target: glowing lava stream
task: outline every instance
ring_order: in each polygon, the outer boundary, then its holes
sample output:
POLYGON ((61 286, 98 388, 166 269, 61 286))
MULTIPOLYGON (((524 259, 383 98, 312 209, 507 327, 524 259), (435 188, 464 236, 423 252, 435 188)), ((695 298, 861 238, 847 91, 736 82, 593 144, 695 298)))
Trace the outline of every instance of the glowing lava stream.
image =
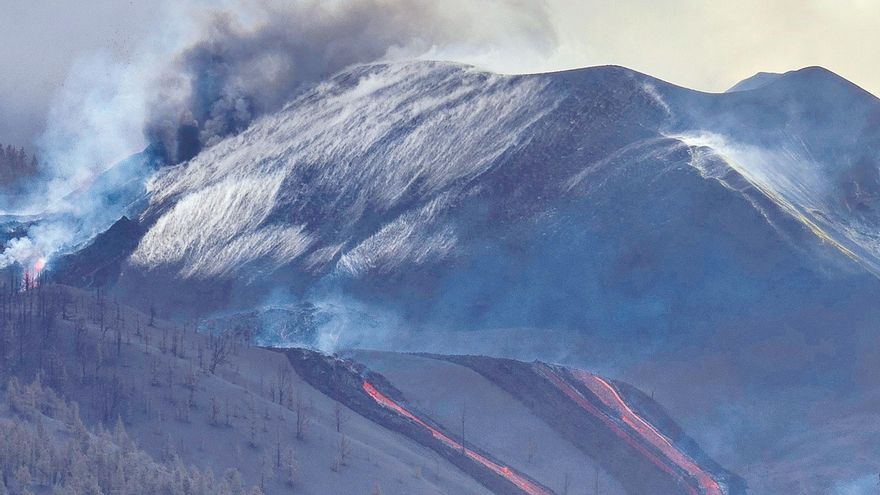
POLYGON ((625 423, 630 426, 641 435, 641 437, 660 450, 666 457, 692 476, 696 478, 707 495, 722 495, 723 491, 718 483, 698 465, 673 445, 671 441, 651 424, 645 420, 629 407, 614 387, 601 377, 584 371, 573 370, 572 374, 588 387, 605 405, 618 412, 625 423))
POLYGON ((34 263, 33 270, 33 276, 35 279, 38 278, 41 272, 45 266, 46 264, 46 259, 41 257, 34 263))
MULTIPOLYGON (((698 481, 703 495, 724 495, 723 489, 713 478, 672 444, 668 438, 629 407, 613 386, 602 378, 584 371, 572 370, 571 373, 592 392, 608 407, 619 414, 622 421, 633 429, 644 441, 658 449, 668 461, 698 481)), ((699 495, 692 485, 678 472, 672 469, 661 459, 643 446, 626 431, 589 401, 576 389, 559 376, 555 370, 548 365, 540 364, 537 370, 580 406, 603 421, 615 433, 636 449, 659 468, 679 479, 692 495, 699 495)))
POLYGON ((464 447, 456 441, 428 424, 391 399, 380 392, 368 381, 363 380, 363 390, 380 405, 397 413, 429 431, 434 438, 456 450, 463 451, 466 456, 508 480, 524 492, 530 495, 554 495, 550 491, 538 485, 515 472, 509 467, 496 463, 482 455, 464 447))
POLYGON ((32 270, 26 270, 22 277, 22 283, 23 287, 22 290, 26 290, 36 288, 39 282, 39 278, 40 274, 45 267, 47 262, 45 257, 40 257, 32 264, 32 270))

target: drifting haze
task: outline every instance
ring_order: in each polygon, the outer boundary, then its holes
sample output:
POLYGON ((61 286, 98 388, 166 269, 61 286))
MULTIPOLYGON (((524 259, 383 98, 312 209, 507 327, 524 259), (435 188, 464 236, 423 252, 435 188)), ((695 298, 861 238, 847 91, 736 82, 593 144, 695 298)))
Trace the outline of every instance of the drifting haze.
POLYGON ((304 86, 322 80, 351 65, 385 59, 440 58, 471 62, 491 59, 499 50, 514 49, 525 58, 537 60, 548 56, 555 45, 555 34, 544 10, 538 3, 515 0, 493 0, 478 5, 464 1, 440 4, 425 0, 386 1, 362 0, 357 2, 333 3, 304 1, 293 4, 269 1, 228 4, 212 12, 190 11, 186 17, 201 20, 187 31, 197 36, 178 50, 170 67, 164 67, 151 107, 147 130, 150 140, 161 144, 168 161, 177 162, 191 158, 200 148, 243 129, 258 115, 278 109, 304 86))
MULTIPOLYGON (((880 3, 867 0, 783 0, 769 3, 755 0, 727 3, 688 0, 605 2, 590 0, 518 0, 509 2, 458 2, 454 5, 432 6, 427 2, 391 1, 330 2, 331 10, 357 11, 367 17, 361 26, 337 24, 354 30, 336 41, 337 47, 356 36, 379 41, 405 32, 425 32, 424 41, 437 43, 461 36, 460 52, 469 41, 485 51, 480 57, 471 52, 468 60, 509 72, 547 70, 610 63, 627 66, 696 89, 720 91, 758 71, 784 71, 814 64, 828 67, 876 94, 880 93, 880 73, 874 64, 880 54, 880 33, 874 27, 880 19, 880 3), (536 37, 553 46, 538 57, 525 55, 522 49, 536 37), (441 13, 448 21, 426 30, 425 21, 419 22, 425 8, 441 13), (479 33, 482 37, 467 39, 470 33, 479 33), (506 35, 492 38, 503 30, 506 35)), ((29 147, 45 122, 52 95, 63 87, 67 74, 76 61, 100 52, 122 65, 142 65, 138 48, 153 32, 168 34, 174 24, 185 24, 181 7, 170 11, 164 2, 121 2, 102 0, 68 2, 0 0, 0 62, 4 75, 0 83, 0 139, 29 147)), ((210 3, 192 0, 180 3, 202 20, 212 12, 237 8, 233 2, 210 3)), ((327 37, 337 33, 320 31, 312 18, 291 24, 327 37)), ((296 10, 307 10, 316 2, 299 2, 296 10)), ((256 19, 266 11, 248 4, 256 19)))
MULTIPOLYGON (((303 1, 293 4, 271 0, 210 2, 195 0, 181 3, 163 3, 147 19, 155 19, 153 33, 128 40, 123 54, 109 49, 85 52, 69 61, 70 71, 49 103, 45 129, 36 142, 46 170, 43 183, 34 185, 28 211, 51 207, 71 190, 85 188, 106 168, 152 142, 167 161, 178 162, 193 156, 200 148, 246 127, 255 116, 280 108, 297 90, 352 65, 384 59, 436 58, 487 64, 510 49, 533 64, 550 56, 557 43, 547 12, 540 3, 517 0, 496 0, 476 5, 462 1, 440 7, 426 0, 334 2, 303 1)), ((9 51, 23 53, 7 65, 29 68, 14 74, 21 79, 16 87, 25 87, 28 79, 53 79, 54 73, 42 73, 25 59, 24 47, 9 51)), ((0 91, 0 101, 17 101, 14 87, 0 91)), ((117 34, 129 36, 128 26, 120 22, 117 34)), ((19 8, 10 9, 26 20, 28 13, 19 8)), ((32 118, 43 120, 38 103, 32 118)))

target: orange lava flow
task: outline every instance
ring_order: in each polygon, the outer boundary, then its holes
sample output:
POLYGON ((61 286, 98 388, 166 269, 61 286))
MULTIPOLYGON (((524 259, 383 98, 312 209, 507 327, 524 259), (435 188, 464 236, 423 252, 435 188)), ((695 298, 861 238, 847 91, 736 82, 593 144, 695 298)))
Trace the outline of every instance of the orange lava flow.
POLYGON ((614 387, 601 377, 582 371, 572 371, 573 375, 577 378, 589 389, 607 406, 618 413, 623 421, 632 428, 646 441, 661 451, 674 464, 697 480, 705 495, 723 495, 723 491, 717 481, 686 455, 673 445, 671 441, 651 424, 638 415, 623 399, 614 387))
POLYGON ((609 429, 653 464, 666 473, 682 480, 692 495, 699 495, 697 491, 684 480, 660 458, 645 447, 582 395, 579 391, 557 375, 555 371, 546 365, 539 365, 538 371, 555 386, 582 408, 602 421, 609 429))
POLYGON ((30 270, 26 270, 22 277, 22 290, 27 290, 36 288, 39 283, 39 278, 40 274, 45 267, 47 262, 43 256, 35 260, 30 270))
POLYGON ((499 464, 478 453, 464 447, 458 442, 428 424, 390 398, 380 392, 368 381, 364 380, 362 385, 365 392, 378 403, 384 407, 391 410, 415 423, 429 431, 434 438, 442 442, 453 449, 462 451, 466 456, 508 480, 524 492, 530 495, 552 495, 552 493, 513 471, 510 467, 499 464))
MULTIPOLYGON (((707 473, 672 444, 662 433, 632 410, 612 386, 602 378, 583 371, 572 371, 573 375, 578 379, 608 407, 619 414, 622 421, 636 432, 641 439, 659 450, 668 461, 697 480, 704 495, 724 495, 720 485, 707 473)), ((588 400, 576 389, 559 376, 549 365, 540 364, 538 370, 541 374, 581 407, 600 419, 612 431, 656 466, 665 472, 680 480, 692 495, 700 494, 678 471, 671 469, 667 462, 645 447, 604 412, 600 410, 588 400)))
POLYGON ((45 266, 46 264, 46 259, 44 258, 40 258, 34 263, 33 270, 33 278, 37 278, 45 266))

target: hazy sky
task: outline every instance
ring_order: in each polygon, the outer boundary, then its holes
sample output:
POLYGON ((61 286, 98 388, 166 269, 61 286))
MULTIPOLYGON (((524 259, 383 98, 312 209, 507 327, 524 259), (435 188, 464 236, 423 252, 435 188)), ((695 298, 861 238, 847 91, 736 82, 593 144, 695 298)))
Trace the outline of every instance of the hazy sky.
MULTIPOLYGON (((721 91, 758 71, 784 71, 810 65, 822 65, 880 95, 880 0, 738 0, 733 2, 685 0, 635 0, 611 2, 604 0, 483 0, 485 10, 501 4, 533 15, 536 3, 546 13, 534 22, 543 24, 536 31, 548 38, 535 42, 553 48, 541 50, 538 56, 522 57, 519 43, 505 44, 519 33, 498 37, 487 56, 469 59, 505 71, 535 71, 604 64, 620 64, 687 87, 709 91, 721 91)), ((41 128, 54 95, 63 84, 74 60, 99 52, 123 64, 133 61, 135 48, 169 22, 159 7, 161 0, 0 0, 0 142, 29 143, 41 128)), ((505 30, 504 17, 485 16, 485 30, 505 30)), ((411 0, 356 0, 366 4, 407 3, 411 0)), ((471 8, 475 15, 481 16, 479 8, 471 8)), ((450 10, 462 5, 450 3, 450 10)), ((345 2, 329 0, 330 5, 345 2)))
POLYGON ((151 24, 157 22, 149 1, 105 0, 0 0, 0 142, 24 145, 41 127, 52 97, 64 82, 73 61, 82 56, 98 51, 103 51, 124 60, 133 46, 149 32, 151 24))

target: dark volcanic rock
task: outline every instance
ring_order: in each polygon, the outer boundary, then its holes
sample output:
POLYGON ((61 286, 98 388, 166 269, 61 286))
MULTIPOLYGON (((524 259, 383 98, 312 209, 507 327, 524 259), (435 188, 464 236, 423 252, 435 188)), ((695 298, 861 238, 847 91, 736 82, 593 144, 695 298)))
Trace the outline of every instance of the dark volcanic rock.
POLYGON ((105 287, 114 285, 118 279, 122 265, 131 254, 137 246, 145 230, 138 223, 123 216, 106 231, 95 237, 88 245, 76 252, 65 256, 54 262, 51 272, 51 276, 54 281, 65 284, 83 287, 105 287))

